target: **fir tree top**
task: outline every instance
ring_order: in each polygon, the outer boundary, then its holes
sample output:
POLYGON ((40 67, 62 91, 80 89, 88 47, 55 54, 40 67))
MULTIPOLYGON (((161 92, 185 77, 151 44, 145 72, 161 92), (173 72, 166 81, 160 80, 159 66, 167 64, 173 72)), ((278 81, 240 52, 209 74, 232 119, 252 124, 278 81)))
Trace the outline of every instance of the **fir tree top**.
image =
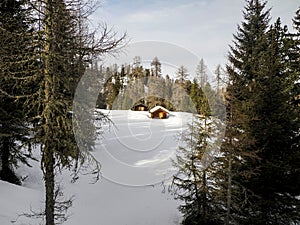
POLYGON ((294 26, 295 29, 300 31, 300 6, 296 12, 296 14, 293 20, 292 19, 294 26))
POLYGON ((230 50, 228 58, 231 65, 235 70, 239 71, 239 74, 245 77, 249 80, 253 79, 256 71, 260 70, 253 65, 259 65, 258 60, 259 62, 261 54, 266 47, 266 37, 265 35, 269 27, 270 15, 270 9, 265 10, 266 5, 266 1, 252 0, 248 0, 244 9, 243 13, 244 17, 244 21, 238 26, 238 30, 234 37, 233 45, 230 46, 230 50))

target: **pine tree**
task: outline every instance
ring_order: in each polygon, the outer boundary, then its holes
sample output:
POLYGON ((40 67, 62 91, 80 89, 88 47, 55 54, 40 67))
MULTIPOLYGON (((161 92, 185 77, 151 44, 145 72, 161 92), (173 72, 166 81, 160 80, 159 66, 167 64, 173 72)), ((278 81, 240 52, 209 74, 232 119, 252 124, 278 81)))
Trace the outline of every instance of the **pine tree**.
POLYGON ((175 198, 183 201, 179 208, 183 215, 184 218, 182 224, 189 225, 194 225, 207 224, 211 225, 216 224, 221 224, 221 220, 216 215, 216 202, 215 183, 211 175, 214 165, 210 164, 212 160, 212 156, 216 153, 211 143, 214 138, 214 134, 217 123, 213 121, 213 119, 209 117, 208 103, 203 94, 202 97, 202 108, 200 109, 201 115, 195 116, 195 121, 190 125, 188 130, 183 136, 184 146, 179 147, 176 154, 176 159, 174 162, 174 166, 178 169, 178 173, 173 177, 173 183, 175 190, 175 198))
POLYGON ((156 57, 152 60, 151 65, 151 75, 157 77, 161 76, 161 64, 158 58, 156 57))
POLYGON ((259 84, 261 85, 253 90, 259 93, 254 104, 257 105, 255 113, 261 122, 253 124, 253 135, 256 141, 256 145, 261 147, 259 155, 262 158, 260 168, 261 171, 258 177, 254 178, 253 186, 257 183, 263 187, 255 187, 255 191, 263 198, 260 203, 262 208, 263 218, 267 221, 276 221, 278 224, 295 223, 299 222, 299 200, 296 199, 294 188, 295 183, 299 179, 299 174, 292 178, 298 178, 293 182, 290 175, 295 169, 294 160, 291 159, 299 158, 299 151, 293 150, 293 138, 298 129, 299 124, 295 123, 297 116, 293 107, 290 103, 290 93, 295 81, 291 73, 286 71, 285 54, 283 47, 283 39, 285 35, 281 27, 279 19, 268 33, 269 48, 266 52, 266 58, 267 66, 264 71, 262 69, 259 84))
MULTIPOLYGON (((300 134, 299 130, 300 124, 300 71, 300 6, 297 11, 293 21, 297 31, 296 35, 296 39, 292 41, 293 45, 292 51, 290 59, 292 65, 291 67, 291 71, 294 71, 294 86, 291 92, 291 98, 290 102, 294 108, 294 110, 296 117, 295 121, 297 121, 298 125, 298 132, 295 132, 292 140, 293 144, 292 148, 294 151, 296 156, 290 156, 291 162, 293 166, 290 173, 291 174, 290 179, 291 185, 294 181, 295 195, 299 195, 299 188, 295 188, 300 186, 300 170, 299 172, 300 164, 299 156, 300 154, 299 150, 300 148, 300 134)), ((290 49, 288 44, 287 49, 292 50, 290 49)))
POLYGON ((0 15, 0 80, 0 110, 1 114, 0 121, 1 126, 0 143, 0 179, 17 184, 21 184, 20 178, 15 174, 13 169, 21 162, 29 166, 28 159, 31 158, 31 142, 29 138, 29 129, 27 125, 28 112, 24 109, 23 105, 28 94, 28 90, 24 90, 20 85, 27 84, 26 77, 30 76, 31 70, 25 72, 23 69, 35 64, 32 49, 33 41, 28 38, 32 32, 32 22, 27 19, 26 14, 30 12, 26 5, 26 1, 21 1, 6 1, 1 4, 0 15))
POLYGON ((299 106, 300 104, 300 86, 299 77, 300 71, 299 67, 300 63, 300 7, 299 7, 293 20, 293 24, 296 31, 296 33, 292 33, 289 35, 290 37, 287 44, 286 45, 289 52, 288 56, 291 63, 290 64, 290 69, 295 72, 296 80, 293 91, 292 96, 293 94, 293 98, 292 100, 294 104, 299 106))
POLYGON ((197 81, 198 80, 194 79, 192 85, 191 84, 191 89, 189 94, 191 99, 193 102, 197 111, 197 113, 201 114, 204 112, 209 112, 210 110, 210 108, 206 101, 207 101, 207 97, 204 93, 197 81), (206 106, 209 108, 204 109, 204 106, 206 106))
POLYGON ((255 107, 249 99, 254 94, 253 87, 256 83, 257 77, 262 65, 261 66, 262 55, 267 46, 266 40, 266 36, 269 20, 269 11, 264 11, 266 3, 262 3, 257 0, 248 0, 245 8, 244 15, 244 20, 241 26, 238 26, 238 32, 234 37, 234 46, 231 46, 231 51, 229 54, 229 60, 230 64, 227 67, 229 78, 229 85, 227 88, 227 128, 225 142, 222 149, 224 161, 223 165, 227 172, 223 174, 224 186, 225 193, 223 198, 226 211, 225 222, 229 224, 236 220, 238 224, 243 224, 242 219, 248 217, 254 213, 255 203, 257 199, 253 200, 253 194, 251 188, 246 186, 245 183, 258 172, 259 167, 256 163, 259 158, 254 148, 254 139, 251 135, 249 130, 252 122, 256 120, 255 115, 251 115, 250 111, 255 107), (246 198, 241 197, 241 193, 245 193, 246 198), (236 190, 234 194, 232 190, 236 190))
MULTIPOLYGON (((242 208, 243 212, 240 217, 239 224, 287 224, 299 222, 298 202, 293 191, 289 174, 293 171, 294 165, 289 156, 297 156, 297 151, 293 150, 293 137, 298 128, 294 111, 289 102, 290 98, 289 94, 295 80, 287 70, 285 52, 283 45, 284 32, 279 21, 269 29, 269 10, 264 11, 266 3, 257 0, 247 1, 246 11, 244 15, 245 20, 235 36, 235 46, 231 48, 229 59, 231 64, 227 67, 231 86, 228 91, 230 95, 230 101, 235 104, 233 113, 237 112, 243 120, 237 126, 246 136, 246 141, 254 144, 242 145, 241 157, 242 161, 238 168, 240 175, 235 178, 247 192, 252 193, 248 198, 248 203, 242 208), (246 156, 257 156, 252 158, 246 156)), ((241 142, 241 138, 235 137, 241 142)))
POLYGON ((300 6, 296 12, 296 14, 292 21, 293 21, 294 28, 298 31, 300 30, 300 6))
POLYGON ((182 64, 178 69, 176 73, 176 79, 178 79, 180 84, 184 84, 188 76, 188 71, 182 64))
POLYGON ((223 73, 224 73, 223 69, 222 69, 221 65, 217 65, 215 72, 216 78, 216 89, 213 97, 213 101, 214 102, 210 103, 213 113, 213 115, 217 116, 220 119, 224 121, 225 121, 226 117, 226 110, 224 94, 224 89, 225 91, 223 84, 224 86, 225 81, 223 73))
POLYGON ((241 107, 245 107, 236 97, 236 91, 238 91, 235 84, 229 84, 227 88, 226 99, 226 125, 225 136, 215 163, 215 169, 212 175, 216 183, 216 188, 219 190, 216 194, 216 200, 218 208, 216 212, 217 217, 221 219, 226 225, 233 224, 241 224, 243 220, 242 219, 248 216, 247 208, 252 202, 248 201, 253 198, 253 193, 242 184, 241 180, 247 179, 257 173, 257 168, 253 167, 247 168, 243 166, 245 162, 254 162, 259 159, 256 152, 247 151, 248 147, 253 145, 254 141, 247 130, 248 121, 252 119, 246 116, 242 110, 241 112, 241 107))
POLYGON ((222 74, 222 69, 220 64, 218 64, 216 68, 214 74, 215 72, 216 78, 216 84, 217 82, 216 86, 217 94, 219 94, 221 90, 222 76, 221 78, 222 74))
POLYGON ((207 67, 204 62, 203 58, 202 58, 197 66, 196 73, 198 75, 198 79, 200 83, 200 87, 203 89, 205 87, 206 83, 208 80, 207 73, 206 68, 207 70, 207 67))

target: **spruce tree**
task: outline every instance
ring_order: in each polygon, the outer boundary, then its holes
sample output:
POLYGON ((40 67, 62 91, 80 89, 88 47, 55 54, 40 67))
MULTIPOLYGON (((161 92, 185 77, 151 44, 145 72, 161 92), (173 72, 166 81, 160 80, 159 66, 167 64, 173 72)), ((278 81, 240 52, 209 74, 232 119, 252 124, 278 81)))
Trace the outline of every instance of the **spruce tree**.
POLYGON ((194 105, 196 110, 197 110, 197 113, 201 114, 204 112, 209 112, 211 109, 209 105, 208 105, 206 101, 207 101, 207 97, 203 91, 198 83, 196 79, 194 79, 192 85, 191 84, 191 89, 189 95, 194 105), (204 97, 205 95, 206 97, 204 97), (208 108, 205 108, 206 107, 208 108))
POLYGON ((247 179, 257 173, 257 167, 244 167, 244 162, 254 162, 259 159, 256 153, 248 150, 247 148, 253 145, 254 141, 247 130, 248 121, 252 119, 245 115, 241 108, 241 107, 245 107, 237 98, 237 90, 234 85, 229 84, 227 88, 226 98, 225 102, 226 106, 226 125, 225 136, 218 155, 215 161, 215 169, 213 172, 212 176, 215 181, 217 190, 219 190, 216 194, 216 199, 217 205, 216 215, 223 221, 225 225, 234 224, 241 224, 244 218, 248 216, 247 209, 252 202, 253 194, 250 189, 246 188, 241 181, 247 179))
POLYGON ((255 141, 250 132, 251 123, 256 120, 255 115, 250 113, 255 107, 249 99, 256 94, 252 89, 256 82, 258 74, 262 66, 261 64, 263 52, 267 47, 266 36, 269 20, 269 10, 264 11, 266 2, 261 3, 259 0, 248 0, 244 12, 244 20, 241 26, 238 26, 238 31, 234 38, 234 43, 229 54, 229 65, 227 65, 227 70, 229 78, 229 85, 227 88, 227 128, 225 136, 225 142, 222 148, 223 157, 225 162, 222 166, 225 166, 227 172, 222 175, 224 181, 224 200, 226 207, 226 214, 225 221, 227 225, 235 221, 241 225, 244 218, 251 217, 255 210, 253 208, 257 199, 253 200, 253 191, 244 183, 257 173, 259 169, 257 151, 253 150, 255 141), (245 193, 245 198, 240 194, 245 193), (233 190, 236 190, 234 195, 233 190))
POLYGON ((0 179, 17 184, 21 184, 20 178, 15 174, 14 170, 20 162, 24 163, 28 165, 28 159, 31 158, 31 142, 29 138, 28 117, 29 112, 22 106, 29 94, 28 89, 22 87, 23 84, 28 85, 26 78, 31 75, 32 68, 35 64, 35 59, 33 55, 33 50, 34 42, 29 38, 32 33, 32 21, 28 20, 27 15, 30 11, 26 5, 27 1, 23 0, 15 1, 5 1, 1 3, 0 14, 0 81, 0 110, 1 114, 0 121, 1 126, 0 143, 0 179))
POLYGON ((291 94, 291 98, 290 103, 291 101, 296 116, 296 120, 298 124, 298 133, 297 130, 294 134, 293 139, 293 145, 292 147, 298 155, 295 157, 291 156, 292 164, 293 165, 294 165, 293 169, 292 169, 290 178, 291 184, 295 181, 294 186, 296 192, 295 194, 299 195, 300 189, 299 191, 300 182, 300 177, 299 179, 300 173, 299 169, 300 167, 300 162, 299 158, 300 153, 299 148, 300 150, 300 134, 299 130, 300 124, 300 72, 300 6, 297 11, 293 21, 295 25, 297 33, 296 34, 297 39, 292 41, 293 44, 294 42, 292 53, 292 63, 293 65, 291 71, 293 71, 294 77, 294 86, 292 89, 291 94))
POLYGON ((231 49, 229 56, 230 63, 228 67, 229 78, 231 85, 228 91, 233 102, 237 105, 238 113, 246 119, 237 125, 247 136, 246 140, 251 140, 254 144, 244 145, 241 156, 242 164, 238 167, 239 173, 243 175, 246 171, 253 171, 245 176, 238 176, 235 178, 247 192, 252 193, 248 198, 248 203, 241 209, 245 212, 240 216, 240 224, 276 224, 297 223, 299 219, 298 207, 299 203, 295 196, 290 177, 291 172, 294 171, 295 166, 290 157, 297 157, 297 152, 293 147, 293 138, 298 129, 296 114, 290 104, 290 97, 291 89, 295 81, 293 76, 288 71, 286 65, 287 60, 284 45, 285 30, 281 28, 279 21, 269 28, 269 10, 264 10, 266 2, 255 1, 248 1, 244 15, 244 21, 235 36, 235 45, 231 49), (257 156, 257 158, 250 159, 247 155, 257 156))
POLYGON ((194 120, 187 130, 183 135, 183 139, 184 145, 179 148, 176 153, 176 159, 174 162, 174 166, 178 169, 178 173, 174 176, 173 181, 175 198, 183 202, 178 209, 182 212, 184 218, 182 224, 186 225, 215 224, 221 224, 221 220, 216 215, 215 182, 211 176, 214 165, 211 164, 212 158, 216 153, 216 149, 213 149, 211 142, 215 137, 216 122, 208 115, 210 115, 208 103, 202 92, 202 106, 199 110, 202 115, 195 115, 194 120))
POLYGON ((294 104, 294 105, 299 106, 300 104, 300 81, 299 77, 300 71, 299 67, 300 63, 300 7, 299 7, 293 20, 293 24, 296 32, 294 33, 290 33, 289 36, 290 37, 287 42, 286 47, 289 51, 288 57, 291 63, 290 64, 290 70, 294 72, 296 78, 296 82, 295 82, 293 91, 292 95, 293 95, 292 100, 294 104))
POLYGON ((294 72, 289 71, 290 60, 286 57, 288 54, 285 44, 287 33, 287 29, 282 27, 279 18, 267 33, 268 45, 266 52, 265 59, 266 65, 261 72, 259 83, 259 87, 256 92, 260 93, 259 98, 256 98, 255 104, 257 105, 255 113, 261 122, 253 125, 254 130, 252 134, 255 138, 257 145, 261 147, 259 154, 262 160, 260 166, 261 171, 258 177, 254 180, 255 191, 262 196, 261 207, 264 211, 265 220, 269 222, 276 221, 277 224, 298 223, 300 219, 299 206, 300 201, 297 198, 300 192, 294 187, 299 185, 300 173, 297 168, 299 168, 299 149, 295 148, 296 141, 295 137, 299 135, 299 115, 297 112, 297 107, 291 103, 292 96, 291 95, 295 83, 299 81, 299 74, 297 78, 294 72), (262 187, 255 186, 257 179, 262 187))

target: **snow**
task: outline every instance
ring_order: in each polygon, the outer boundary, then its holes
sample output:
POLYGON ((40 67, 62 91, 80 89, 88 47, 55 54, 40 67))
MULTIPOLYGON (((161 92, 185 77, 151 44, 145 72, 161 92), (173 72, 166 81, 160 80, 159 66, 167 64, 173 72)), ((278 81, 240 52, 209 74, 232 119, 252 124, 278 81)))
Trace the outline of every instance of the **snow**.
POLYGON ((161 106, 156 106, 149 111, 151 113, 152 113, 160 109, 168 113, 170 113, 168 110, 161 106))
MULTIPOLYGON (((120 110, 102 111, 108 114, 116 125, 105 128, 104 138, 97 141, 95 150, 92 155, 101 162, 103 178, 96 183, 92 184, 93 179, 92 175, 82 175, 75 183, 71 183, 70 173, 66 171, 57 177, 63 187, 65 198, 75 196, 72 208, 68 210, 71 218, 63 224, 70 225, 80 225, 84 224, 95 225, 154 225, 170 225, 179 224, 181 216, 177 208, 179 204, 167 190, 163 184, 167 184, 175 171, 172 167, 171 161, 180 142, 177 140, 180 133, 187 128, 187 123, 191 121, 193 115, 188 113, 172 112, 172 116, 165 120, 147 118, 147 112, 120 110)), ((0 181, 0 225, 19 224, 39 224, 41 219, 26 218, 25 216, 17 216, 23 213, 30 213, 31 209, 38 212, 42 211, 44 207, 44 192, 42 175, 38 162, 32 162, 33 167, 31 168, 21 166, 18 170, 19 175, 28 176, 21 187, 0 181)))

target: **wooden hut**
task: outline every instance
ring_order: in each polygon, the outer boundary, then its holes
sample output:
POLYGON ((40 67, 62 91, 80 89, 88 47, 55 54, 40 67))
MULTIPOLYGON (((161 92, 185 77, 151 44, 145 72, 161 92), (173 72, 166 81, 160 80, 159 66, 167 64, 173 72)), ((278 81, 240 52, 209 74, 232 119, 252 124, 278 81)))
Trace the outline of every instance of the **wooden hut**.
POLYGON ((133 112, 134 111, 148 111, 149 110, 147 105, 146 105, 142 103, 138 103, 136 104, 132 107, 133 112))
POLYGON ((170 113, 168 110, 161 106, 156 106, 150 110, 149 113, 149 117, 152 118, 157 118, 164 119, 168 117, 168 113, 169 115, 170 113))

